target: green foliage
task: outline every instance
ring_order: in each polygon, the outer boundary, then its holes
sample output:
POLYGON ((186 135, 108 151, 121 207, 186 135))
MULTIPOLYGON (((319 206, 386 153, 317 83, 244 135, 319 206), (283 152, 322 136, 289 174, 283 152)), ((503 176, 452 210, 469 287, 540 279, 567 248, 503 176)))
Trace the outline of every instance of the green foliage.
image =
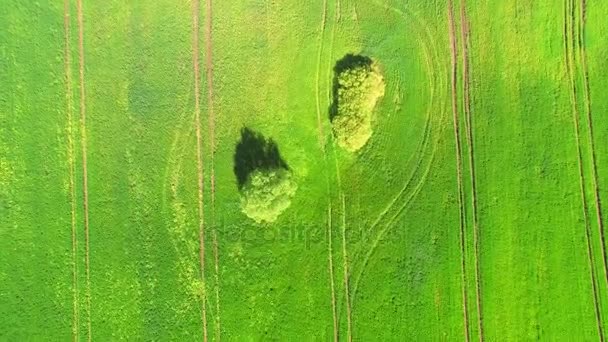
POLYGON ((249 178, 243 188, 242 193, 241 205, 243 213, 258 223, 267 222, 267 223, 274 222, 282 212, 290 206, 291 200, 296 191, 297 187, 295 183, 292 179, 289 171, 281 168, 273 170, 257 170, 250 174, 249 178))
POLYGON ((335 115, 332 119, 333 130, 339 146, 351 152, 357 151, 366 144, 372 134, 372 130, 373 110, 379 98, 384 95, 385 87, 384 81, 376 65, 370 61, 370 63, 358 63, 343 70, 336 76, 336 85, 337 89, 335 93, 335 115))

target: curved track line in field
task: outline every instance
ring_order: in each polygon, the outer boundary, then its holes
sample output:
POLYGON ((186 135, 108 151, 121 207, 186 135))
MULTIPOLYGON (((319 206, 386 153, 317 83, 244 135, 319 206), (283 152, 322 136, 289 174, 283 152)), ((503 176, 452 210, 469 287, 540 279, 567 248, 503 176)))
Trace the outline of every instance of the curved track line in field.
MULTIPOLYGON (((416 175, 422 166, 423 162, 423 158, 419 158, 404 186, 387 207, 377 218, 369 229, 370 231, 374 229, 396 204, 399 199, 401 199, 402 195, 409 189, 411 184, 415 181, 416 175)), ((355 298, 360 280, 371 256, 379 244, 379 243, 393 220, 392 217, 389 221, 379 233, 371 246, 367 250, 361 269, 356 278, 353 293, 353 298, 355 298)), ((427 148, 429 143, 430 125, 427 120, 425 127, 425 132, 419 146, 414 154, 421 154, 427 148)), ((413 198, 410 196, 397 211, 397 215, 400 214, 413 198)), ((433 155, 431 155, 431 160, 433 159, 433 155)), ((417 188, 420 184, 419 182, 416 187, 417 188)))
MULTIPOLYGON (((367 230, 371 232, 382 220, 395 205, 409 187, 421 165, 423 160, 422 158, 418 158, 417 162, 409 176, 400 190, 379 214, 367 230)), ((410 157, 407 163, 408 165, 412 163, 416 157, 424 151, 428 145, 428 140, 431 129, 431 116, 432 109, 430 105, 427 110, 425 124, 423 131, 422 137, 414 152, 410 157)), ((429 87, 430 97, 431 98, 430 103, 432 103, 434 98, 434 73, 430 65, 428 47, 424 44, 425 56, 425 61, 429 75, 433 75, 433 77, 429 77, 430 83, 429 87)), ((374 2, 375 5, 392 11, 404 18, 406 18, 405 14, 399 10, 384 4, 374 2)), ((356 289, 359 282, 359 277, 355 283, 355 288, 353 292, 353 297, 356 292, 356 289)), ((362 252, 361 251, 357 251, 353 254, 358 255, 362 252)))
POLYGON ((66 87, 67 136, 68 144, 67 148, 69 168, 69 187, 71 211, 71 226, 72 260, 72 281, 73 303, 72 332, 74 342, 78 339, 79 332, 78 291, 78 282, 77 253, 78 247, 76 231, 76 205, 75 174, 75 145, 73 139, 73 99, 72 88, 71 65, 70 30, 70 15, 69 0, 64 0, 64 67, 66 87))
MULTIPOLYGON (((408 188, 415 174, 423 161, 420 157, 414 169, 402 188, 392 200, 377 217, 368 230, 371 230, 375 228, 389 211, 394 207, 403 194, 408 188)), ((423 138, 408 161, 409 165, 417 155, 426 149, 428 136, 431 130, 431 119, 432 105, 427 110, 425 125, 423 132, 423 138)), ((435 84, 434 80, 436 77, 435 73, 430 65, 431 54, 428 49, 428 46, 424 45, 425 62, 427 66, 427 70, 430 76, 429 78, 430 82, 429 89, 431 98, 430 102, 434 102, 434 90, 435 84)), ((376 5, 392 11, 396 13, 405 19, 408 17, 401 11, 385 4, 381 4, 377 2, 372 2, 376 5)), ((424 24, 428 37, 429 37, 435 53, 435 58, 438 58, 436 50, 435 43, 432 39, 432 35, 428 34, 428 28, 424 24)), ((415 17, 416 20, 420 23, 419 19, 415 17)))
MULTIPOLYGON (((375 251, 383 237, 402 213, 408 208, 410 203, 415 199, 422 189, 429 174, 435 158, 435 149, 438 143, 438 139, 436 137, 433 143, 433 152, 417 183, 394 215, 389 220, 383 228, 377 235, 372 245, 368 250, 356 279, 352 296, 356 299, 356 294, 364 271, 368 264, 371 257, 375 251)), ((402 193, 409 189, 410 185, 414 180, 418 172, 422 166, 423 159, 421 158, 418 162, 402 193)), ((426 149, 430 142, 429 143, 430 136, 427 134, 424 139, 427 140, 419 150, 421 154, 426 149)), ((445 109, 445 101, 440 102, 440 113, 444 113, 445 109)), ((431 71, 432 67, 427 58, 427 68, 429 68, 429 73, 435 77, 437 76, 431 71)), ((443 116, 439 123, 441 127, 445 124, 443 116)), ((430 103, 434 103, 433 98, 433 92, 432 90, 430 103)), ((428 57, 428 47, 425 46, 425 50, 428 57)))
POLYGON ((457 86, 457 80, 458 74, 457 61, 458 60, 456 30, 454 17, 453 0, 448 0, 448 15, 450 42, 451 62, 451 83, 452 101, 453 125, 455 144, 456 164, 457 172, 459 212, 461 267, 462 294, 463 298, 463 316, 465 332, 465 340, 470 341, 468 309, 468 299, 466 287, 467 281, 465 257, 466 259, 466 244, 464 196, 462 170, 463 169, 459 122, 457 86))
POLYGON ((207 322, 206 299, 205 264, 205 245, 203 192, 204 190, 204 185, 202 153, 202 141, 200 123, 200 74, 199 51, 199 24, 200 0, 192 0, 192 7, 193 33, 193 58, 194 80, 195 112, 196 145, 197 157, 198 192, 199 240, 199 252, 200 278, 202 283, 201 304, 201 314, 203 334, 203 340, 206 342, 208 339, 207 322))
POLYGON ((213 19, 212 0, 206 0, 206 13, 207 17, 205 29, 206 51, 206 66, 207 82, 208 118, 210 145, 211 153, 210 160, 211 166, 210 173, 211 198, 212 222, 214 265, 216 307, 215 320, 215 335, 217 340, 220 340, 221 335, 220 306, 219 258, 218 237, 215 216, 215 155, 216 148, 215 133, 215 119, 213 85, 213 50, 212 27, 213 19))
MULTIPOLYGON (((414 19, 420 25, 424 27, 424 33, 418 32, 419 37, 427 36, 423 41, 430 41, 430 51, 428 45, 423 43, 424 57, 430 84, 430 98, 427 113, 427 120, 425 124, 425 133, 414 155, 417 155, 426 150, 431 142, 430 133, 432 124, 433 110, 435 101, 435 89, 439 82, 441 89, 447 89, 448 85, 444 77, 437 82, 438 75, 434 70, 434 66, 442 70, 438 63, 439 57, 437 46, 435 42, 432 38, 433 35, 426 24, 414 13, 410 11, 409 15, 395 8, 375 2, 375 4, 398 14, 405 19, 414 19)), ((365 269, 370 259, 383 237, 388 231, 400 215, 407 209, 409 205, 422 189, 429 174, 435 158, 435 150, 438 144, 438 137, 432 140, 433 144, 433 149, 429 159, 417 183, 394 215, 390 218, 388 222, 378 234, 372 245, 368 250, 360 270, 357 276, 352 294, 355 299, 358 287, 365 269)), ((407 191, 423 164, 424 159, 420 157, 415 167, 403 188, 385 211, 380 215, 385 216, 391 208, 395 205, 400 196, 407 191)), ((438 103, 439 107, 440 119, 438 123, 441 130, 445 123, 446 117, 444 114, 446 110, 446 102, 445 98, 441 97, 438 103)), ((382 217, 374 223, 371 229, 381 221, 382 217)), ((446 75, 448 70, 443 68, 446 75)))
POLYGON ((579 16, 578 45, 581 65, 583 76, 585 108, 587 119, 587 125, 589 146, 591 157, 591 165, 595 205, 600 244, 602 251, 602 260, 606 284, 608 287, 608 261, 606 251, 606 247, 604 227, 602 213, 602 207, 599 192, 599 187, 597 167, 594 131, 593 124, 593 119, 591 103, 591 92, 589 80, 589 73, 587 63, 587 58, 586 47, 584 41, 584 36, 586 28, 586 0, 579 0, 579 16))
MULTIPOLYGON (((327 17, 327 0, 324 0, 321 24, 321 30, 319 36, 315 85, 316 85, 315 94, 319 143, 327 171, 328 167, 327 154, 325 146, 320 93, 321 92, 320 79, 321 66, 325 28, 327 17)), ((329 200, 328 205, 328 219, 326 228, 328 237, 328 270, 330 279, 331 301, 333 324, 333 331, 334 341, 338 342, 339 336, 339 326, 338 321, 336 299, 334 279, 333 258, 332 235, 332 208, 330 182, 329 175, 326 174, 328 196, 329 200)), ((332 47, 333 45, 333 31, 332 33, 332 47)), ((328 97, 330 85, 328 83, 328 97)))
POLYGON ((481 291, 481 284, 480 279, 481 275, 479 259, 480 259, 480 243, 479 239, 480 231, 478 215, 477 190, 474 155, 474 142, 472 130, 470 83, 469 47, 470 41, 470 29, 466 11, 465 0, 461 0, 460 7, 460 19, 461 23, 460 28, 461 38, 463 87, 465 123, 466 136, 468 144, 468 157, 472 195, 471 199, 473 222, 474 256, 475 270, 476 300, 477 319, 480 341, 484 341, 483 326, 483 321, 481 291))
POLYGON ((88 341, 91 341, 91 300, 90 277, 90 258, 89 219, 88 184, 87 159, 87 146, 86 123, 86 109, 84 69, 84 24, 82 4, 82 0, 78 0, 77 5, 79 40, 79 71, 80 93, 80 119, 81 141, 82 156, 83 190, 84 229, 85 247, 85 263, 86 285, 86 303, 88 315, 87 319, 88 341))
POLYGON ((580 135, 580 116, 577 103, 577 91, 575 79, 574 60, 575 56, 573 43, 574 43, 574 22, 575 18, 574 11, 574 5, 571 0, 565 0, 564 13, 564 25, 563 29, 564 41, 564 52, 566 72, 570 85, 570 95, 572 110, 572 115, 575 137, 577 148, 577 156, 579 179, 579 187, 583 209, 583 214, 585 226, 585 233, 587 245, 587 254, 591 279, 595 313, 596 323, 600 340, 604 341, 602 322, 599 304, 595 265, 591 240, 591 231, 588 213, 588 206, 586 198, 586 191, 580 135))
MULTIPOLYGON (((430 171, 434 159, 435 149, 439 140, 435 138, 432 152, 426 168, 422 173, 419 180, 408 197, 404 202, 397 210, 396 214, 391 217, 389 221, 377 235, 372 245, 367 251, 362 265, 356 279, 352 293, 353 298, 356 298, 356 294, 365 269, 370 259, 383 237, 391 227, 394 222, 404 211, 421 190, 430 171)), ((429 103, 435 103, 435 91, 437 75, 432 66, 432 59, 439 60, 437 47, 428 26, 423 22, 412 12, 408 16, 403 12, 395 8, 374 1, 374 4, 396 13, 405 19, 414 19, 424 28, 425 34, 429 37, 423 41, 430 41, 431 49, 434 53, 430 53, 428 44, 422 44, 424 52, 424 57, 430 84, 430 99, 429 103)), ((387 207, 379 216, 370 228, 371 231, 384 217, 408 189, 422 166, 423 158, 419 158, 410 176, 401 190, 387 207)), ((426 150, 430 142, 430 136, 433 106, 429 105, 427 112, 427 119, 425 123, 423 138, 415 152, 410 159, 409 164, 414 157, 426 150)), ((441 99, 439 104, 440 108, 439 112, 444 114, 445 108, 445 100, 441 99)), ((447 88, 447 82, 440 82, 443 86, 447 88)), ((443 114, 441 118, 440 126, 443 126, 443 114)), ((418 36, 424 36, 419 31, 418 36)))
POLYGON ((410 203, 415 199, 422 189, 429 174, 434 160, 435 160, 435 155, 433 154, 421 176, 421 178, 412 191, 404 201, 404 203, 398 208, 396 213, 391 217, 381 231, 377 234, 376 238, 367 252, 360 270, 357 275, 352 293, 353 298, 356 298, 356 294, 365 269, 370 261, 371 257, 379 245, 384 236, 403 212, 408 208, 410 203))

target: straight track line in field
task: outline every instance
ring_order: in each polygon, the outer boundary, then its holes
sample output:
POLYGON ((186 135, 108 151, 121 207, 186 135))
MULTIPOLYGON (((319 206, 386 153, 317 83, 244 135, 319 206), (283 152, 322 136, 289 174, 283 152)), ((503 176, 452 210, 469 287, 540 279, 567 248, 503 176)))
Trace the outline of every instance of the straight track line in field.
POLYGON ((221 332, 220 309, 220 296, 219 273, 219 259, 218 236, 217 229, 214 229, 212 233, 213 233, 213 244, 215 268, 215 281, 216 285, 215 290, 216 301, 215 332, 215 337, 218 342, 221 338, 221 332))
POLYGON ((602 206, 599 191, 599 187, 597 167, 597 159, 595 146, 595 142, 591 101, 591 91, 590 87, 586 48, 584 41, 584 37, 586 26, 586 0, 579 0, 579 15, 578 46, 580 58, 580 62, 583 75, 585 109, 587 120, 587 126, 589 145, 591 160, 591 166, 593 185, 596 214, 601 249, 604 274, 606 285, 608 288, 608 262, 606 250, 605 234, 602 213, 602 206))
POLYGON ((599 305, 597 282, 595 271, 595 265, 591 237, 591 231, 588 213, 588 206, 586 198, 586 190, 580 134, 580 115, 577 102, 577 88, 575 80, 574 60, 575 56, 574 48, 574 38, 575 34, 574 29, 575 14, 574 3, 570 0, 565 0, 564 11, 564 25, 563 29, 565 66, 570 86, 571 109, 577 150, 577 156, 579 179, 579 187, 583 209, 583 214, 585 226, 585 232, 587 248, 587 254, 591 280, 597 329, 600 341, 604 340, 602 321, 599 305))
POLYGON ((339 194, 341 200, 342 216, 341 222, 342 230, 342 244, 343 266, 344 273, 343 274, 343 279, 345 295, 345 302, 347 314, 347 341, 352 342, 352 307, 349 286, 349 268, 346 238, 346 215, 345 196, 343 192, 338 160, 337 158, 336 147, 334 139, 331 139, 332 147, 332 151, 335 168, 339 194))
MULTIPOLYGON (((320 80, 321 66, 324 38, 327 16, 327 0, 323 1, 322 19, 321 19, 317 58, 317 62, 315 82, 315 99, 319 140, 319 144, 327 171, 328 167, 327 154, 325 146, 325 134, 323 128, 320 91, 321 92, 320 80)), ((329 175, 326 173, 327 188, 329 201, 328 202, 328 218, 326 227, 328 239, 327 245, 328 253, 328 269, 330 281, 332 317, 333 321, 333 335, 336 342, 339 340, 339 326, 338 321, 336 299, 334 279, 333 256, 333 251, 332 240, 333 236, 332 231, 332 212, 331 189, 329 175)))
POLYGON ((216 150, 215 127, 216 123, 214 105, 214 88, 213 83, 214 79, 213 58, 213 42, 212 35, 213 11, 212 0, 206 0, 206 17, 207 17, 205 29, 207 90, 209 137, 211 146, 210 157, 211 166, 210 173, 211 201, 213 224, 212 232, 213 237, 214 270, 215 284, 216 310, 214 322, 215 324, 215 334, 216 340, 220 341, 221 335, 220 304, 219 259, 218 234, 215 217, 215 197, 216 193, 215 172, 215 154, 216 150))
POLYGON ((81 141, 82 156, 83 190, 84 229, 85 247, 86 300, 87 311, 88 313, 87 321, 88 341, 91 341, 91 335, 92 331, 91 324, 91 299, 90 276, 90 264, 89 209, 88 182, 87 161, 86 107, 86 99, 84 71, 84 65, 85 61, 84 54, 84 22, 83 15, 82 0, 77 0, 78 32, 79 30, 79 71, 80 93, 80 119, 81 141))
MULTIPOLYGON (((342 216, 342 245, 343 267, 343 277, 345 296, 345 300, 347 319, 347 340, 352 342, 352 305, 349 288, 349 267, 346 238, 346 216, 345 197, 342 186, 338 160, 337 161, 336 148, 333 138, 332 136, 332 150, 334 163, 336 170, 337 183, 340 197, 341 198, 342 216)), ((332 27, 331 37, 330 66, 333 59, 333 47, 335 36, 335 28, 340 19, 340 0, 336 0, 335 16, 334 23, 332 27)), ((322 23, 322 34, 326 24, 327 0, 324 0, 324 9, 322 23)), ((330 89, 328 86, 327 96, 328 94, 328 102, 331 102, 330 89)), ((331 68, 330 68, 328 77, 329 85, 331 85, 331 68)), ((320 58, 321 50, 320 48, 318 73, 319 75, 320 63, 320 58)))
POLYGON ((483 319, 481 293, 480 274, 481 274, 479 261, 480 257, 480 243, 479 239, 480 231, 478 215, 477 188, 475 169, 474 150, 474 142, 472 128, 472 122, 470 90, 470 72, 469 57, 470 31, 466 10, 466 0, 461 0, 460 5, 460 19, 461 23, 460 28, 461 38, 463 86, 464 106, 465 124, 466 136, 468 144, 468 156, 472 196, 471 199, 473 222, 474 253, 476 294, 476 305, 478 322, 479 340, 484 341, 483 326, 483 319))
POLYGON ((206 300, 205 261, 205 247, 204 214, 204 200, 203 196, 204 190, 204 173, 202 155, 202 142, 200 116, 200 73, 199 50, 199 24, 200 0, 192 0, 193 39, 193 68, 194 74, 195 120, 197 162, 198 188, 198 203, 199 251, 200 278, 202 283, 201 304, 201 314, 203 334, 203 340, 206 342, 208 338, 206 300))
POLYGON ((343 193, 341 193, 342 213, 342 243, 343 265, 343 272, 345 296, 347 315, 347 341, 352 342, 352 314, 351 301, 349 291, 349 276, 348 257, 346 245, 346 212, 345 197, 343 193))
MULTIPOLYGON (((333 254, 332 212, 331 193, 330 189, 329 176, 327 180, 329 204, 328 207, 328 224, 327 228, 328 232, 328 256, 329 262, 328 266, 331 279, 330 282, 331 290, 332 308, 334 340, 335 342, 339 341, 339 327, 337 306, 336 301, 334 277, 333 254)), ((326 95, 328 103, 329 105, 331 103, 332 75, 333 55, 333 51, 335 36, 335 28, 339 19, 340 7, 340 0, 336 0, 336 6, 337 10, 336 14, 337 18, 331 30, 328 65, 328 71, 326 95)), ((324 5, 323 21, 322 26, 324 31, 327 9, 327 1, 325 0, 324 5)), ((327 164, 326 152, 323 151, 325 163, 327 164)), ((323 134, 322 127, 320 133, 323 134)), ((323 143, 323 135, 321 138, 323 143)))
POLYGON ((73 314, 72 321, 72 332, 74 341, 78 340, 79 330, 78 280, 77 253, 78 248, 76 228, 76 201, 75 178, 75 146, 73 138, 73 99, 72 86, 71 65, 70 28, 70 0, 64 0, 64 67, 66 87, 66 105, 67 127, 67 136, 68 144, 67 148, 69 168, 69 184, 71 219, 72 269, 73 314))
POLYGON ((325 155, 324 131, 323 128, 322 117, 320 93, 320 82, 321 62, 324 42, 323 38, 324 36, 326 23, 327 13, 327 0, 323 0, 323 8, 321 26, 321 31, 319 35, 319 41, 317 59, 317 63, 316 78, 315 82, 316 86, 315 96, 316 104, 317 119, 319 134, 319 143, 322 150, 325 155))
POLYGON ((465 222, 464 195, 462 175, 462 156, 460 135, 457 92, 457 78, 458 74, 457 59, 457 42, 454 15, 453 0, 448 0, 448 17, 450 41, 451 63, 451 85, 452 99, 453 125, 455 144, 458 190, 459 196, 458 200, 459 204, 460 249, 461 255, 461 273, 463 304, 463 314, 465 341, 469 342, 470 338, 468 311, 467 281, 465 255, 466 257, 465 238, 465 222))
POLYGON ((332 241, 333 237, 332 230, 332 207, 330 202, 328 205, 328 220, 326 228, 327 232, 328 244, 328 267, 330 280, 331 296, 331 302, 333 321, 333 333, 334 341, 337 342, 339 341, 339 333, 337 317, 336 299, 335 290, 334 276, 333 257, 333 245, 332 241))

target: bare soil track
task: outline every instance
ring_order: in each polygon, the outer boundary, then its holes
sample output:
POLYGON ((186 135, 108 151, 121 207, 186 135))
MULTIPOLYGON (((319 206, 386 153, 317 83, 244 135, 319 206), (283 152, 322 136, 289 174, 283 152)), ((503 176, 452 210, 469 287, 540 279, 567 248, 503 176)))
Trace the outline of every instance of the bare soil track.
POLYGON ((470 39, 469 24, 466 11, 466 0, 461 0, 460 5, 460 20, 461 46, 463 86, 465 125, 466 135, 468 146, 468 152, 469 168, 471 187, 471 200, 473 224, 474 254, 475 274, 476 296, 476 303, 479 338, 480 342, 484 340, 480 276, 480 238, 479 240, 480 231, 478 215, 477 190, 477 185, 475 173, 474 146, 474 142, 472 128, 472 122, 470 84, 470 70, 469 51, 470 39))
POLYGON ((595 259, 592 244, 592 237, 590 224, 589 211, 586 195, 586 185, 581 137, 580 116, 578 105, 578 90, 576 80, 575 59, 576 55, 575 50, 575 33, 576 11, 573 0, 565 0, 564 9, 564 24, 563 28, 565 68, 569 84, 569 88, 572 110, 571 108, 577 152, 577 156, 579 179, 579 187, 581 198, 585 228, 585 233, 587 249, 587 254, 590 273, 597 329, 600 340, 604 340, 601 312, 599 305, 598 285, 595 267, 595 259))
POLYGON ((199 229, 199 254, 200 278, 202 283, 201 296, 201 313, 203 336, 204 341, 208 341, 206 299, 205 264, 205 247, 204 214, 204 200, 203 196, 204 188, 204 181, 202 153, 202 144, 200 116, 200 73, 199 50, 199 24, 200 0, 192 0, 192 7, 193 33, 193 52, 194 86, 195 107, 194 112, 194 116, 196 135, 197 169, 198 179, 198 207, 199 229))
POLYGON ((220 340, 221 332, 220 310, 219 259, 218 234, 215 219, 215 197, 216 193, 215 178, 215 153, 216 149, 215 128, 216 123, 214 107, 214 89, 213 82, 214 78, 213 69, 213 50, 212 27, 213 21, 212 0, 206 0, 206 18, 205 33, 206 55, 207 97, 209 134, 210 144, 210 157, 211 167, 210 172, 211 200, 211 206, 213 222, 212 223, 214 266, 216 307, 215 318, 215 332, 216 340, 220 340))
POLYGON ((585 110, 587 119, 587 129, 591 162, 591 167, 597 223, 601 249, 603 266, 606 285, 608 288, 608 262, 605 241, 605 234, 602 213, 602 206, 599 194, 599 187, 594 133, 592 107, 591 106, 591 92, 589 78, 589 73, 588 69, 586 47, 584 43, 584 38, 586 26, 586 0, 579 0, 579 26, 577 39, 580 61, 583 77, 585 110))
POLYGON ((64 66, 66 89, 66 99, 67 137, 68 144, 67 148, 69 175, 69 188, 71 219, 72 277, 73 307, 72 328, 73 340, 77 340, 79 333, 79 307, 78 302, 79 298, 78 291, 78 286, 77 249, 78 251, 76 228, 76 201, 75 178, 75 147, 73 139, 73 103, 71 65, 70 28, 70 0, 64 0, 64 66))
POLYGON ((85 71, 84 44, 84 24, 82 0, 78 0, 77 5, 79 40, 79 70, 80 104, 80 122, 81 138, 82 160, 83 194, 84 228, 85 250, 85 266, 86 288, 87 323, 88 337, 89 342, 91 339, 91 303, 90 268, 89 219, 88 175, 87 168, 87 143, 86 120, 86 99, 84 71, 85 71))
POLYGON ((469 342, 470 338, 468 308, 468 298, 466 289, 467 285, 466 264, 465 260, 466 252, 465 242, 466 244, 464 196, 462 173, 463 166, 462 159, 462 150, 460 136, 457 87, 458 68, 457 63, 458 53, 453 1, 449 0, 448 5, 448 17, 450 41, 451 63, 451 84, 452 100, 453 126, 455 143, 456 161, 458 188, 459 216, 461 261, 461 271, 463 306, 463 313, 465 341, 469 342))

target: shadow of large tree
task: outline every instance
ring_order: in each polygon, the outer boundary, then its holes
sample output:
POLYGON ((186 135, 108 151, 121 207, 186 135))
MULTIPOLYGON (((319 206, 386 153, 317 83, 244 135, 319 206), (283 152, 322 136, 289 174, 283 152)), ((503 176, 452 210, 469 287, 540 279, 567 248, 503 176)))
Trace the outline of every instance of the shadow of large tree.
POLYGON ((247 181, 252 172, 259 169, 264 170, 268 170, 282 168, 288 170, 289 168, 287 164, 282 158, 279 151, 278 146, 274 140, 265 137, 261 134, 254 131, 249 128, 245 127, 241 129, 241 138, 236 147, 234 157, 234 171, 237 181, 238 190, 241 190, 243 186, 247 181))

